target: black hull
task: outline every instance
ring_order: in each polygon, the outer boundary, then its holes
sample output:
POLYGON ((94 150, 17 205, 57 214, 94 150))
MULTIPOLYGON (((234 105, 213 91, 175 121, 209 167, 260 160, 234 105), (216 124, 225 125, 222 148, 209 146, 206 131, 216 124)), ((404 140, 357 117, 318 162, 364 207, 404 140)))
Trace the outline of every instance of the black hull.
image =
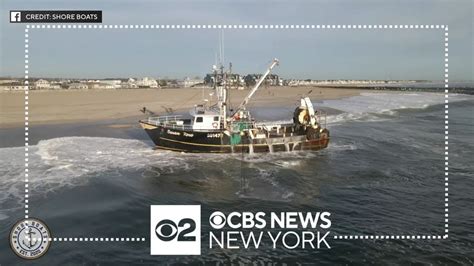
POLYGON ((142 127, 152 140, 158 149, 195 153, 251 153, 276 152, 306 150, 318 150, 326 148, 329 142, 329 133, 326 129, 324 134, 307 134, 307 130, 303 128, 291 128, 291 132, 284 132, 280 135, 276 136, 271 135, 267 138, 252 138, 246 134, 230 133, 223 130, 199 131, 186 130, 175 128, 169 128, 158 125, 151 124, 144 121, 139 121, 142 127))

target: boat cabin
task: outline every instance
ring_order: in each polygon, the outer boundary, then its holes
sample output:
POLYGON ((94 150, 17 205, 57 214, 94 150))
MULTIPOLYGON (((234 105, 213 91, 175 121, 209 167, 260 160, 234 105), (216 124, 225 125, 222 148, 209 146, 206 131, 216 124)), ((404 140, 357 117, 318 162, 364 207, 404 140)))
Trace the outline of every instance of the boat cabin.
POLYGON ((208 130, 217 129, 221 128, 221 117, 219 113, 215 111, 213 111, 206 109, 203 106, 197 105, 190 113, 192 117, 191 122, 192 120, 192 129, 195 130, 208 130))

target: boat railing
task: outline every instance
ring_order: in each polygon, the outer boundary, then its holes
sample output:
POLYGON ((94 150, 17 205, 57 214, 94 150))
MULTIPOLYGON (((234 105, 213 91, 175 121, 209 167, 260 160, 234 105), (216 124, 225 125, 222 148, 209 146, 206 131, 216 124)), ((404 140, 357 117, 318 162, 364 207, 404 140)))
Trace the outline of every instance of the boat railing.
POLYGON ((192 129, 192 125, 186 124, 185 124, 183 118, 182 120, 182 115, 173 115, 171 116, 163 116, 149 117, 148 119, 148 123, 151 124, 158 126, 165 126, 169 128, 182 129, 192 129))
POLYGON ((171 116, 161 116, 149 117, 148 120, 149 123, 154 124, 166 123, 171 122, 182 121, 181 117, 183 117, 180 115, 175 115, 171 116))

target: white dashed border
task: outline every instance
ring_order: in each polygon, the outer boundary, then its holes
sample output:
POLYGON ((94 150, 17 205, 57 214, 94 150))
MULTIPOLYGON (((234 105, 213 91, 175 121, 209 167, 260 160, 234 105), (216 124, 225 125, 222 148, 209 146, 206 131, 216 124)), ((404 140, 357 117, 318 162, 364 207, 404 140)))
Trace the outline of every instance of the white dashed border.
POLYGON ((25 54, 24 55, 24 80, 25 78, 24 85, 24 99, 25 103, 24 107, 25 115, 24 117, 25 127, 24 133, 25 137, 25 164, 24 183, 25 191, 24 198, 25 196, 24 214, 24 218, 27 219, 29 218, 29 94, 29 48, 29 31, 28 26, 25 29, 24 50, 25 54))
MULTIPOLYGON (((146 242, 146 238, 134 237, 101 237, 68 237, 70 238, 64 237, 54 237, 52 238, 43 239, 41 238, 32 238, 33 241, 40 240, 38 241, 49 242, 146 242)), ((26 239, 29 240, 28 236, 26 239)))
POLYGON ((442 29, 448 26, 443 25, 426 25, 402 24, 398 25, 390 24, 392 25, 384 24, 364 24, 343 24, 320 24, 316 25, 306 24, 284 24, 286 25, 274 24, 270 25, 258 24, 253 25, 247 24, 198 24, 191 25, 189 24, 142 24, 139 25, 135 24, 102 24, 98 25, 84 24, 85 25, 77 24, 43 24, 41 25, 26 25, 27 28, 38 29, 116 29, 442 29))
MULTIPOLYGON (((109 25, 105 24, 95 25, 58 24, 46 25, 26 25, 25 32, 25 219, 28 219, 28 200, 29 196, 28 192, 28 174, 29 170, 28 165, 28 158, 29 154, 28 147, 28 95, 29 89, 28 74, 29 54, 28 56, 29 42, 28 34, 30 28, 33 29, 163 29, 167 30, 172 29, 343 29, 444 29, 444 62, 445 108, 445 175, 444 214, 445 218, 444 223, 445 230, 443 236, 439 235, 335 235, 333 239, 373 239, 377 240, 382 239, 392 240, 397 239, 447 239, 449 234, 448 215, 449 208, 448 201, 448 176, 449 172, 448 161, 448 124, 449 119, 448 112, 449 83, 448 34, 448 25, 415 25, 409 24, 391 25, 383 24, 371 25, 353 24, 337 25, 333 24, 303 25, 250 25, 232 24, 226 25, 220 24, 178 25, 174 24, 138 25, 125 24, 119 25, 109 25)), ((123 242, 127 241, 136 242, 145 242, 147 238, 117 238, 77 237, 61 238, 53 237, 46 241, 63 242, 123 242)))
POLYGON ((449 70, 449 33, 447 25, 444 32, 444 45, 445 47, 444 56, 445 66, 444 64, 445 76, 445 110, 445 173, 444 171, 445 177, 445 199, 444 197, 445 205, 445 224, 444 222, 445 229, 444 234, 444 238, 448 238, 449 232, 449 194, 448 190, 449 184, 449 164, 448 166, 449 152, 449 120, 448 110, 449 104, 449 70))

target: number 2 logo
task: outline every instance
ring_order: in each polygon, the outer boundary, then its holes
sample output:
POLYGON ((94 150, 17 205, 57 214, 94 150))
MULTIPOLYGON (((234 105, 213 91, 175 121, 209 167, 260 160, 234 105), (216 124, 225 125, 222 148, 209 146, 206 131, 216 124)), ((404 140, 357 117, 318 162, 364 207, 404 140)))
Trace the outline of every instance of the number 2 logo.
POLYGON ((156 225, 155 230, 156 236, 162 241, 170 241, 174 240, 177 235, 177 241, 195 241, 197 237, 188 235, 193 232, 196 228, 196 224, 194 220, 189 218, 185 218, 181 220, 177 224, 173 221, 166 219, 161 221, 156 225))

